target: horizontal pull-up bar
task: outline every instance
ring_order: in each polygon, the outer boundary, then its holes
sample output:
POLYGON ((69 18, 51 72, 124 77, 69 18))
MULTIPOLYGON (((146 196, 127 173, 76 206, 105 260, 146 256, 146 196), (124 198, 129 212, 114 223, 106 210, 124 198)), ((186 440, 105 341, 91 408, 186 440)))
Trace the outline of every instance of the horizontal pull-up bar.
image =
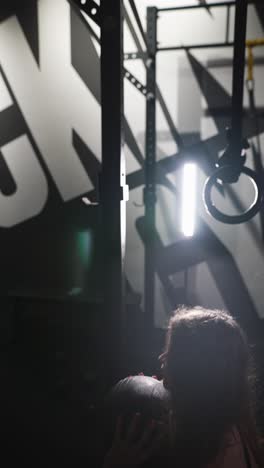
POLYGON ((200 9, 212 8, 217 7, 229 6, 233 6, 237 3, 234 1, 230 1, 232 2, 220 2, 212 4, 209 4, 189 5, 174 7, 170 7, 158 9, 158 12, 166 12, 183 10, 200 9))
MULTIPOLYGON (((158 9, 158 12, 162 12, 179 11, 184 10, 201 9, 222 7, 226 7, 235 6, 237 2, 235 1, 229 1, 231 2, 225 1, 227 2, 218 2, 210 4, 188 5, 176 7, 170 7, 158 9)), ((248 0, 248 4, 262 3, 261 2, 262 0, 248 0)))
POLYGON ((220 43, 208 43, 202 44, 188 45, 184 46, 184 45, 179 46, 175 46, 161 47, 157 49, 158 52, 167 51, 176 51, 192 49, 199 49, 218 48, 234 47, 234 42, 222 42, 220 43))

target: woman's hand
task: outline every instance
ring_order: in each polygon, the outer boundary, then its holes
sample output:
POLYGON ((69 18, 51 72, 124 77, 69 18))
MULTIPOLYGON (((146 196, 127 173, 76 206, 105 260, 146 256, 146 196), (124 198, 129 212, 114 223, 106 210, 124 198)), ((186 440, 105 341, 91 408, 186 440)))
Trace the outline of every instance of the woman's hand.
POLYGON ((136 414, 129 425, 126 435, 124 431, 123 417, 119 417, 116 428, 113 444, 105 458, 103 468, 131 467, 135 467, 141 464, 151 456, 151 455, 160 444, 163 434, 163 425, 154 421, 147 425, 142 434, 139 438, 139 430, 140 414, 136 414))

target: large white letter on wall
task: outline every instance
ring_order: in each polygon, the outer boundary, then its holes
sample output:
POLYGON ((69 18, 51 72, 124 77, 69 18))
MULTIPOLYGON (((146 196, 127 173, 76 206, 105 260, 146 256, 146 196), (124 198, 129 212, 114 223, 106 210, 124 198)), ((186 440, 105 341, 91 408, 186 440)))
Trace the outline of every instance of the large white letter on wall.
POLYGON ((74 128, 97 157, 101 154, 100 107, 91 93, 71 65, 70 7, 66 0, 42 0, 38 1, 39 31, 40 68, 36 62, 18 20, 13 16, 0 25, 0 56, 1 64, 18 104, 36 143, 63 200, 67 201, 87 192, 93 188, 91 181, 72 145, 72 132, 74 128))
POLYGON ((1 152, 16 184, 17 188, 16 192, 11 195, 3 195, 0 190, 0 227, 11 227, 19 223, 35 216, 41 212, 46 202, 48 194, 48 188, 45 176, 29 140, 27 136, 23 135, 1 148, 1 152))

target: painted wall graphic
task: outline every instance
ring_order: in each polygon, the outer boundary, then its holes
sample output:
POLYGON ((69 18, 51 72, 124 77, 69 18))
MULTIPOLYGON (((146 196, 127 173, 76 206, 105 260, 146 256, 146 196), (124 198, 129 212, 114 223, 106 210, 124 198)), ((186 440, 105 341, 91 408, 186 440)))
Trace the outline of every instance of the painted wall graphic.
MULTIPOLYGON (((98 239, 98 211, 83 204, 82 197, 97 202, 101 154, 100 103, 100 47, 87 28, 87 22, 98 35, 98 30, 88 18, 71 7, 67 0, 41 0, 24 2, 13 8, 7 3, 0 8, 0 224, 1 255, 5 273, 1 279, 0 293, 46 296, 54 297, 79 294, 91 299, 100 298, 100 247, 98 239)), ((264 274, 262 215, 243 226, 224 226, 208 217, 203 206, 201 194, 204 180, 213 170, 214 163, 226 144, 224 130, 230 119, 232 64, 232 49, 211 49, 182 52, 166 52, 158 54, 158 73, 159 99, 157 112, 158 162, 157 242, 159 253, 157 257, 155 311, 157 326, 163 326, 174 307, 183 302, 230 308, 234 312, 244 309, 246 316, 262 316, 262 286, 264 274), (184 238, 180 230, 182 174, 178 148, 164 115, 164 109, 170 112, 174 125, 199 162, 199 177, 197 191, 197 231, 193 239, 184 238)), ((130 187, 130 199, 128 203, 126 273, 130 294, 144 303, 144 218, 143 195, 144 175, 145 99, 131 83, 125 80, 125 148, 127 163, 127 182, 130 187)), ((226 9, 219 9, 161 14, 158 23, 158 38, 160 46, 222 41, 225 33, 226 9)), ((249 151, 248 164, 251 168, 262 159, 264 121, 263 114, 264 97, 261 85, 263 78, 263 50, 258 50, 255 71, 255 81, 258 122, 251 117, 245 88, 245 134, 249 137, 253 150, 249 151)), ((252 194, 248 181, 241 178, 239 185, 224 192, 219 189, 214 195, 220 206, 231 211, 240 210, 252 194)), ((143 45, 129 3, 125 0, 125 52, 142 51, 143 45)), ((263 36, 263 16, 261 8, 250 6, 247 37, 252 38, 263 36)), ((144 27, 147 7, 152 5, 159 7, 172 5, 170 0, 137 0, 137 5, 144 27)), ((126 62, 126 68, 144 84, 146 79, 144 63, 140 60, 126 62)), ((231 8, 230 39, 233 33, 234 8, 231 8)))
POLYGON ((79 52, 84 27, 65 1, 26 2, 12 15, 3 18, 0 26, 1 46, 0 116, 1 122, 1 170, 0 223, 3 252, 2 257, 7 266, 1 285, 4 291, 17 290, 30 294, 43 290, 43 294, 57 295, 81 289, 84 278, 85 269, 91 266, 95 241, 96 215, 92 213, 87 221, 87 210, 80 197, 95 189, 100 159, 100 115, 99 94, 93 84, 99 89, 99 59, 94 50, 89 34, 85 35, 87 55, 82 63, 86 66, 89 59, 94 52, 97 69, 96 81, 89 74, 90 65, 78 72, 79 52), (82 76, 84 72, 92 91, 82 76))

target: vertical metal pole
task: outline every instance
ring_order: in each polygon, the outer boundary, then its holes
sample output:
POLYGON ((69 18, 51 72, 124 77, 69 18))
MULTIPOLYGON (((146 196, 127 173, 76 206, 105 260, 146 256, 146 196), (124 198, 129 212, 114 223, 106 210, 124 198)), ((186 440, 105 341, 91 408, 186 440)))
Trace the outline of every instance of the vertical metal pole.
POLYGON ((230 6, 231 5, 227 6, 227 10, 226 25, 226 37, 225 39, 227 44, 229 42, 229 38, 230 26, 230 6))
POLYGON ((146 239, 145 252, 145 288, 144 329, 145 333, 150 333, 154 326, 155 268, 155 239, 156 217, 156 124, 156 63, 157 41, 157 10, 154 6, 147 8, 147 30, 148 58, 146 62, 147 68, 147 90, 146 113, 146 149, 145 172, 145 188, 144 192, 145 212, 146 239))
POLYGON ((124 257, 126 216, 125 209, 125 201, 123 201, 123 187, 125 187, 125 170, 123 150, 123 35, 122 0, 101 0, 101 10, 102 14, 101 27, 101 79, 102 101, 102 164, 101 187, 102 224, 103 262, 105 321, 104 325, 105 341, 103 345, 105 352, 106 363, 109 367, 112 375, 117 375, 122 364, 124 329, 124 277, 123 273, 124 257))
POLYGON ((244 81, 245 59, 245 46, 246 38, 247 16, 247 0, 236 0, 235 27, 234 53, 233 62, 233 79, 232 102, 232 122, 231 126, 232 130, 231 139, 231 146, 233 157, 239 159, 241 155, 242 136, 243 126, 243 101, 244 81))

